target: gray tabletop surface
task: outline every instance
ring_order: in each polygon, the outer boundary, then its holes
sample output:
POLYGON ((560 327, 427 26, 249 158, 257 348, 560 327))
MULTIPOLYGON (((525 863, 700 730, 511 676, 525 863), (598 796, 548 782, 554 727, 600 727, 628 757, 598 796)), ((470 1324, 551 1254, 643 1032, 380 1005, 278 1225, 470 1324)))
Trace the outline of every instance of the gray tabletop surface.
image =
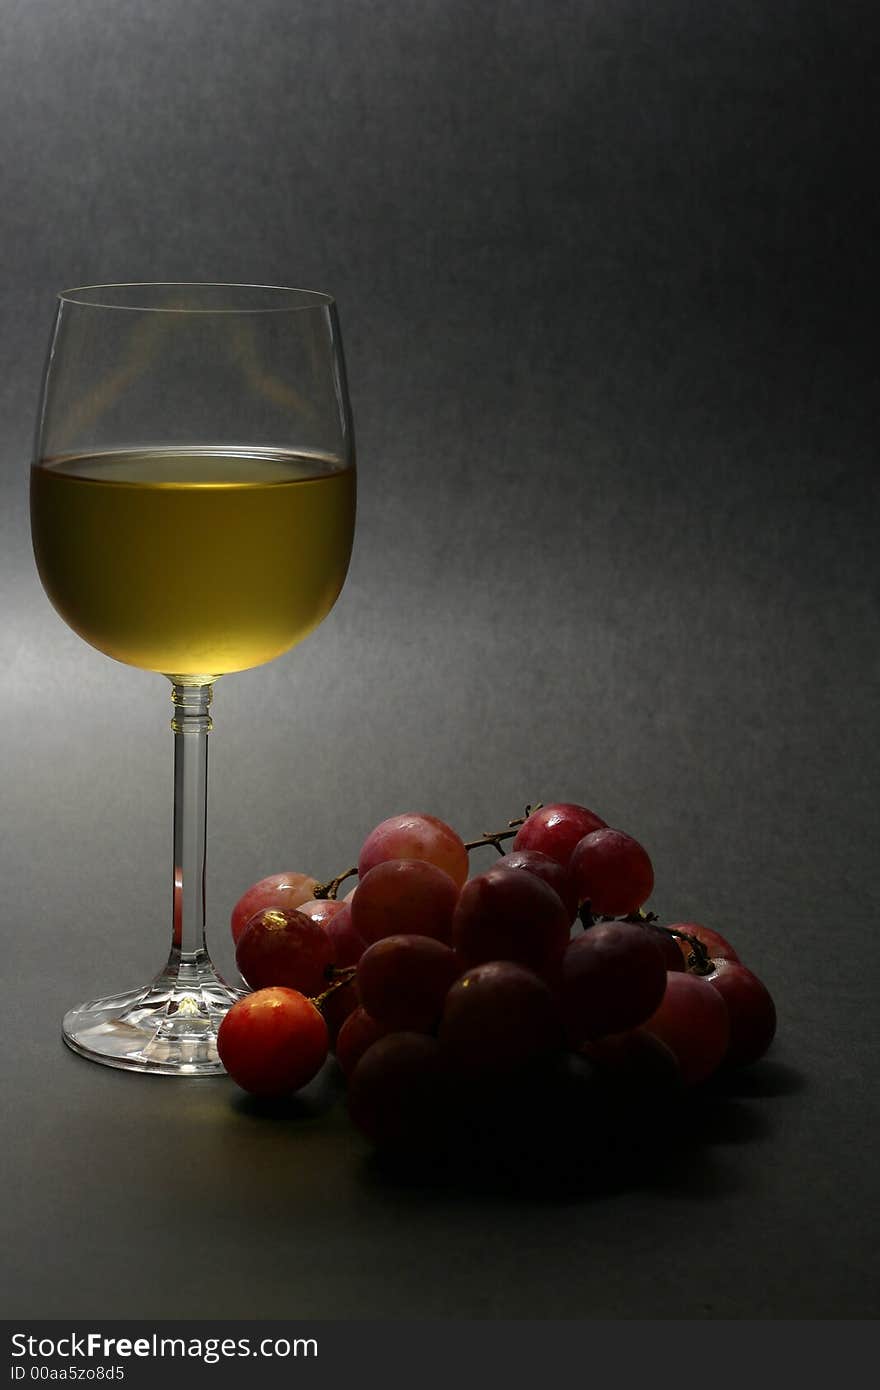
POLYGON ((0 88, 2 197, 0 767, 0 915, 4 924, 0 1304, 6 1317, 703 1318, 866 1318, 877 1313, 877 657, 876 320, 867 291, 868 6, 569 3, 283 4, 50 0, 5 6, 0 88), (27 464, 54 291, 69 283, 161 278, 299 283, 336 292, 347 348, 361 467, 358 532, 349 579, 334 612, 302 647, 267 667, 219 682, 212 739, 209 916, 218 962, 232 970, 228 910, 250 881, 285 868, 329 875, 347 865, 373 823, 399 810, 430 810, 471 836, 500 826, 529 800, 581 800, 642 840, 657 865, 655 908, 667 918, 701 919, 728 934, 777 998, 781 1029, 771 1057, 705 1106, 691 1140, 614 1190, 540 1188, 521 1191, 380 1168, 350 1124, 332 1066, 290 1111, 263 1116, 224 1078, 188 1083, 92 1066, 62 1047, 59 1018, 73 1002, 146 981, 168 949, 171 743, 166 683, 90 651, 51 611, 34 572, 27 530, 27 464))

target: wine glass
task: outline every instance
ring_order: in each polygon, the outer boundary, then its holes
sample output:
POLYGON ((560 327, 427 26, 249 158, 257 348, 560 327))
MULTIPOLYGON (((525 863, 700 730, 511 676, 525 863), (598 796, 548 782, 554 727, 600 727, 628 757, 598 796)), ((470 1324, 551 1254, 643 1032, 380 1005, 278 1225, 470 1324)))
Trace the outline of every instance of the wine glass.
POLYGON ((327 294, 279 287, 186 283, 87 286, 60 294, 44 378, 31 482, 31 521, 35 558, 44 590, 63 620, 92 646, 121 662, 168 676, 173 704, 174 776, 172 942, 166 967, 144 987, 81 1004, 63 1018, 63 1038, 77 1053, 111 1066, 176 1075, 220 1073, 215 1037, 223 1015, 242 992, 217 974, 205 941, 207 743, 213 686, 218 676, 267 663, 300 641, 331 609, 343 585, 351 551, 355 510, 354 446, 337 311, 327 294))

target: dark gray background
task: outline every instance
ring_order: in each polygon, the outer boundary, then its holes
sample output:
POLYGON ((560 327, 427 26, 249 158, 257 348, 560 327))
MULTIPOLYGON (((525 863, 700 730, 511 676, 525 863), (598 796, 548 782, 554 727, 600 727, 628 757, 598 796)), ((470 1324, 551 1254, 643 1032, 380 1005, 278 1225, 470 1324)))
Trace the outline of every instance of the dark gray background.
POLYGON ((1 0, 0 21, 2 568, 2 913, 4 921, 3 1306, 7 1316, 630 1317, 868 1317, 876 1312, 877 513, 872 440, 876 398, 870 54, 878 33, 872 4, 609 0, 489 3, 334 0, 1 0), (164 682, 104 660, 65 628, 42 596, 29 553, 25 486, 39 376, 57 288, 109 279, 249 279, 332 290, 339 300, 361 453, 360 527, 348 584, 333 614, 299 651, 217 687, 212 755, 210 902, 218 960, 231 968, 226 915, 251 880, 287 867, 329 874, 347 864, 373 822, 400 809, 428 809, 475 835, 537 798, 582 800, 647 844, 657 865, 656 908, 668 917, 700 917, 729 934, 779 999, 778 1050, 722 1109, 686 1180, 565 1204, 393 1183, 377 1175, 336 1100, 302 1123, 260 1120, 224 1081, 185 1084, 98 1069, 61 1049, 58 1019, 73 1001, 143 981, 165 958, 172 756, 164 682))

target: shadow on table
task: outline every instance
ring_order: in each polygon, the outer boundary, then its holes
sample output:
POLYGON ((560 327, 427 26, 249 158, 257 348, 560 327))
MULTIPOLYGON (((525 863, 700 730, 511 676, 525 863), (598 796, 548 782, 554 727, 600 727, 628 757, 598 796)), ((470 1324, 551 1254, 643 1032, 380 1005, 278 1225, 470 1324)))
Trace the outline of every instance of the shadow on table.
POLYGON ((312 1082, 294 1095, 277 1098, 263 1098, 243 1092, 236 1093, 233 1100, 233 1107, 239 1114, 257 1119, 263 1124, 286 1128, 322 1121, 329 1110, 344 1097, 345 1083, 337 1064, 331 1059, 312 1082))
POLYGON ((376 1150, 364 1161, 362 1182, 373 1188, 470 1194, 502 1201, 515 1196, 556 1204, 598 1200, 635 1189, 708 1201, 740 1188, 748 1177, 743 1167, 719 1161, 718 1148, 759 1143, 772 1134, 772 1109, 756 1100, 793 1094, 807 1084, 802 1075, 783 1063, 764 1061, 749 1069, 718 1078, 698 1088, 657 1097, 597 1095, 591 1078, 567 1076, 562 1084, 550 1084, 540 1095, 492 1100, 468 1115, 467 1127, 454 1135, 452 1144, 405 1150, 376 1150))
MULTIPOLYGON (((773 1131, 773 1101, 803 1089, 807 1079, 783 1062, 766 1059, 752 1067, 720 1075, 690 1091, 665 1087, 640 1093, 596 1084, 596 1071, 569 1058, 563 1063, 540 1069, 505 1086, 487 1085, 463 1098, 456 1092, 445 1112, 429 1115, 430 1124, 417 1131, 417 1102, 404 1127, 408 1141, 371 1150, 355 1174, 366 1187, 385 1192, 438 1193, 505 1200, 518 1196, 555 1204, 597 1200, 633 1189, 709 1201, 743 1185, 748 1170, 719 1160, 718 1150, 763 1142, 773 1131)), ((320 1128, 332 1114, 338 1122, 345 1107, 345 1081, 333 1062, 305 1090, 290 1098, 266 1100, 242 1094, 234 1101, 236 1111, 274 1129, 320 1128)))
POLYGON ((722 1095, 746 1098, 770 1098, 797 1093, 806 1086, 806 1077, 791 1066, 771 1058, 765 1058, 756 1065, 720 1073, 713 1081, 713 1092, 717 1095, 722 1095))

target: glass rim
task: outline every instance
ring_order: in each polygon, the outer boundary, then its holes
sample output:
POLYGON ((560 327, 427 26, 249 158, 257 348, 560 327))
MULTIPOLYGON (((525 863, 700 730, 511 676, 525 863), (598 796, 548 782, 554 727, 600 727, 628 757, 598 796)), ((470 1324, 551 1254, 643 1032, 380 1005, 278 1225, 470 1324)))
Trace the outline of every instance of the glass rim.
POLYGON ((290 313, 317 308, 328 308, 335 305, 335 298, 330 293, 293 287, 242 282, 185 281, 137 281, 133 282, 112 282, 75 286, 60 291, 57 295, 58 303, 84 307, 146 313, 189 314, 241 314, 290 313), (102 297, 102 292, 141 290, 188 290, 249 291, 292 298, 295 302, 209 306, 165 305, 140 302, 110 302, 102 297))

